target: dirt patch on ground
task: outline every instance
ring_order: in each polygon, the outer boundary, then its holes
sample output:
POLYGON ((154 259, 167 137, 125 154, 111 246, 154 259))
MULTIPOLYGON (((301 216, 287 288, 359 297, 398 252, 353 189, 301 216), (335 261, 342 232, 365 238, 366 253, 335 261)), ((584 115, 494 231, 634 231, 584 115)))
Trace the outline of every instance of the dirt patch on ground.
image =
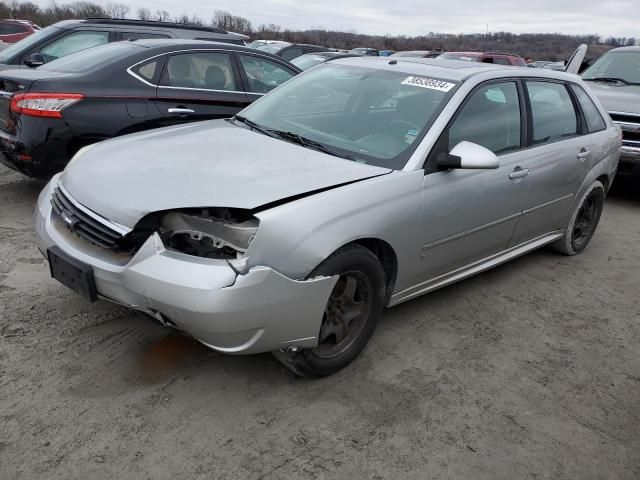
POLYGON ((583 254, 569 259, 543 249, 485 274, 389 310, 365 353, 351 366, 333 377, 315 381, 296 379, 269 355, 234 357, 215 354, 193 340, 159 326, 143 316, 105 302, 89 304, 48 277, 48 268, 34 244, 32 213, 41 184, 0 168, 0 479, 221 479, 336 478, 475 479, 640 479, 640 199, 638 183, 616 188, 607 203, 602 222, 590 248, 583 254))

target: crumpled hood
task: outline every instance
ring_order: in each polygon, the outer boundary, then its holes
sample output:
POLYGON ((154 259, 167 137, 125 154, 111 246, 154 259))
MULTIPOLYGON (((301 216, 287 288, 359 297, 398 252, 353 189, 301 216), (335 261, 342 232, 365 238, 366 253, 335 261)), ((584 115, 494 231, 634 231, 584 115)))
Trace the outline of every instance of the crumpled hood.
POLYGON ((110 220, 131 228, 149 212, 180 208, 199 207, 229 207, 251 209, 279 200, 313 191, 384 174, 392 170, 357 163, 318 152, 233 125, 223 120, 217 120, 147 131, 95 144, 72 160, 63 173, 61 179, 63 186, 81 204, 110 220))
POLYGON ((585 82, 588 86, 595 94, 608 112, 619 112, 640 114, 640 86, 632 85, 619 85, 600 82, 587 81, 585 82))

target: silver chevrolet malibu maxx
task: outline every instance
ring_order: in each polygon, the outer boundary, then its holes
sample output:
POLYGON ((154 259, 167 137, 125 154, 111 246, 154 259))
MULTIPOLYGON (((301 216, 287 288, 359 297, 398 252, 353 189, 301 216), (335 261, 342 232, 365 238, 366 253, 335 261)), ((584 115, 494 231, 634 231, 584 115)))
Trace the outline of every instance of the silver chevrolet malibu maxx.
POLYGON ((621 132, 579 77, 558 72, 432 59, 351 58, 323 64, 289 81, 232 118, 148 131, 106 141, 81 150, 62 174, 53 178, 40 196, 35 219, 40 248, 48 257, 52 276, 92 301, 102 297, 148 314, 164 324, 185 331, 214 350, 238 354, 271 351, 297 375, 326 376, 347 365, 366 346, 385 307, 390 307, 463 279, 548 244, 567 256, 582 252, 594 235, 621 151, 621 132))

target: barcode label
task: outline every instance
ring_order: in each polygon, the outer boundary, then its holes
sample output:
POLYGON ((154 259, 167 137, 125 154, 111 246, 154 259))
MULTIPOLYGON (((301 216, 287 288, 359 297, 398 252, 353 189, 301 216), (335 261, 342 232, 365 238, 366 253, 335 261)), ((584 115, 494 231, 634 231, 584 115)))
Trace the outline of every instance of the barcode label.
POLYGON ((404 85, 409 85, 424 88, 432 89, 444 92, 450 91, 456 84, 429 78, 422 77, 418 77, 410 76, 400 83, 404 85))

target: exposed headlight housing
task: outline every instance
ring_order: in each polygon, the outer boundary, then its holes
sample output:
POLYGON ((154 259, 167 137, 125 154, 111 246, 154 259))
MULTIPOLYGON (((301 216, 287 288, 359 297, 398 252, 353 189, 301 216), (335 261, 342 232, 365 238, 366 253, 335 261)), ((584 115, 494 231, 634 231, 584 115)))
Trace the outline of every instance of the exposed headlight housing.
MULTIPOLYGON (((166 246, 172 249, 191 255, 207 258, 225 259, 230 261, 239 260, 243 258, 257 231, 259 223, 257 219, 245 211, 241 211, 223 208, 211 208, 194 211, 172 211, 163 216, 160 223, 161 236, 166 246)), ((244 262, 239 262, 239 267, 244 262)))

